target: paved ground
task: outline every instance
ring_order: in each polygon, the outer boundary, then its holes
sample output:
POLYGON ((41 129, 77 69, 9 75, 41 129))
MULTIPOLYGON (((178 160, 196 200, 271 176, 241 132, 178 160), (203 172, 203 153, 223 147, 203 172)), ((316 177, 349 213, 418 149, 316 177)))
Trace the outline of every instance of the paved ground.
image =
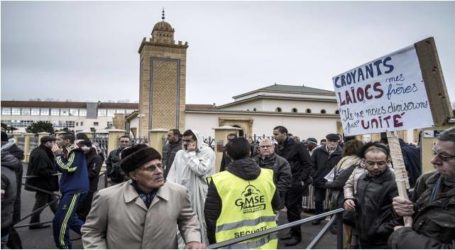
MULTIPOLYGON (((53 241, 52 231, 51 227, 37 230, 29 230, 28 227, 16 228, 21 237, 24 249, 56 249, 55 245, 53 241)), ((306 248, 312 240, 322 228, 326 221, 315 227, 310 223, 306 223, 301 226, 302 230, 302 242, 298 245, 294 247, 290 247, 288 248, 299 249, 306 248)), ((34 201, 34 192, 23 190, 22 195, 22 218, 30 214, 34 201)), ((324 249, 332 249, 336 248, 336 236, 328 232, 327 232, 315 248, 324 249)), ((50 209, 46 208, 41 215, 41 222, 52 221, 53 215, 50 209)), ((81 240, 73 240, 73 248, 82 248, 81 240)), ((286 214, 281 212, 279 219, 281 224, 286 223, 286 214)), ((74 239, 80 238, 80 236, 71 231, 71 238, 74 239)), ((29 223, 29 219, 26 219, 17 225, 24 225, 29 223)), ((104 187, 104 178, 100 178, 100 187, 104 187)), ((283 242, 279 242, 279 248, 286 248, 283 242)), ((279 233, 279 236, 287 233, 287 229, 279 233)), ((304 213, 303 218, 311 216, 311 214, 304 213)), ((23 173, 27 173, 25 169, 23 173)))

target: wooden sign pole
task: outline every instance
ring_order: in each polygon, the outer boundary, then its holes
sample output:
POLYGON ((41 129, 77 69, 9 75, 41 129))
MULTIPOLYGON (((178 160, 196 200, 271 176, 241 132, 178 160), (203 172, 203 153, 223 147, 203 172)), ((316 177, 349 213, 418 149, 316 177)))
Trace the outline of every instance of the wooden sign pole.
MULTIPOLYGON (((395 177, 396 182, 399 195, 402 198, 409 199, 408 196, 407 191, 410 187, 408 177, 403 158, 401 149, 398 138, 393 132, 387 131, 387 137, 393 164, 395 177)), ((408 216, 403 217, 405 226, 412 226, 412 217, 408 216)))

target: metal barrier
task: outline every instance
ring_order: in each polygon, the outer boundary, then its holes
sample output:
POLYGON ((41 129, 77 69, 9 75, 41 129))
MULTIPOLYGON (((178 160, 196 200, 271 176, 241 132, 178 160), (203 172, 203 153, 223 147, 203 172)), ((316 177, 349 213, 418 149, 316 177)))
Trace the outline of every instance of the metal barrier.
MULTIPOLYGON (((34 210, 29 214, 27 216, 23 217, 13 225, 14 228, 18 228, 42 224, 52 223, 52 221, 50 221, 39 223, 34 223, 22 225, 16 225, 28 218, 37 213, 42 211, 43 210, 48 206, 54 203, 58 202, 61 197, 60 195, 53 192, 36 187, 28 184, 22 183, 22 185, 37 191, 39 191, 47 194, 54 195, 56 199, 46 204, 45 205, 34 210)), ((25 176, 22 178, 28 178, 33 177, 35 176, 25 176)))
MULTIPOLYGON (((214 244, 208 246, 209 249, 214 249, 223 248, 243 241, 252 239, 256 238, 270 234, 286 229, 306 223, 311 221, 324 218, 331 215, 336 215, 341 213, 345 210, 343 208, 339 208, 334 210, 323 213, 303 219, 278 226, 274 228, 267 229, 267 230, 248 235, 214 244)), ((341 216, 333 216, 331 219, 308 245, 307 249, 311 249, 317 244, 328 229, 335 221, 335 220, 341 216)), ((342 230, 337 234, 341 236, 337 236, 337 248, 342 249, 342 230)), ((343 228, 339 219, 338 228, 343 228)))

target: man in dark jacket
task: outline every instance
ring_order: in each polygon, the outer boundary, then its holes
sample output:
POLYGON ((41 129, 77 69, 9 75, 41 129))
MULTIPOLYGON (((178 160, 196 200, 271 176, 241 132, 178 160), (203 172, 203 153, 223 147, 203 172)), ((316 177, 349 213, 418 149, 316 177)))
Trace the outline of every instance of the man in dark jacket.
POLYGON ((227 135, 227 142, 225 146, 223 152, 220 167, 220 171, 222 171, 226 170, 227 166, 232 162, 232 159, 227 155, 226 148, 227 143, 228 143, 234 139, 237 138, 237 134, 233 133, 231 133, 227 135))
POLYGON ((130 140, 129 136, 125 135, 126 136, 121 136, 119 139, 119 147, 116 149, 110 152, 108 157, 106 160, 106 176, 110 179, 107 181, 109 181, 113 184, 117 184, 122 182, 126 180, 127 178, 125 174, 123 172, 120 167, 120 154, 122 150, 129 146, 130 142, 130 140))
POLYGON ((284 203, 285 195, 291 184, 292 176, 290 166, 287 160, 280 156, 275 153, 275 147, 273 143, 270 139, 263 139, 259 144, 260 151, 259 155, 257 155, 252 159, 262 168, 268 168, 274 170, 274 181, 276 185, 280 198, 281 202, 284 203))
POLYGON ((401 149, 406 170, 407 170, 410 187, 410 188, 414 188, 417 180, 420 175, 422 174, 421 159, 421 153, 420 148, 419 148, 415 146, 404 142, 404 140, 400 138, 399 141, 401 149))
MULTIPOLYGON (((276 225, 274 211, 281 209, 280 204, 280 198, 273 182, 273 172, 268 169, 261 169, 250 157, 250 145, 245 138, 242 137, 233 139, 227 146, 227 152, 233 160, 228 169, 209 178, 209 184, 207 196, 204 208, 208 239, 211 244, 229 239, 235 237, 227 237, 228 234, 243 235, 248 232, 265 230, 276 225), (228 232, 220 232, 227 229, 227 227, 222 227, 223 222, 236 221, 239 223, 228 223, 223 225, 229 226, 228 232), (256 201, 244 202, 244 198, 248 198, 256 201), (225 184, 216 181, 223 178, 225 184), (268 193, 267 190, 274 190, 274 193, 268 193), (232 211, 237 211, 238 214, 232 214, 232 211), (232 188, 230 188, 231 183, 235 183, 232 188), (225 236, 220 235, 217 238, 217 234, 223 234, 225 236), (232 209, 233 205, 237 209, 232 209), (271 172, 267 175, 267 171, 271 172), (223 196, 220 194, 227 194, 223 196), (235 201, 231 202, 233 198, 235 201), (231 227, 235 224, 234 228, 231 227)), ((261 240, 254 241, 253 245, 248 245, 240 243, 231 247, 238 248, 243 248, 239 245, 247 246, 247 248, 257 248, 263 245, 276 243, 276 239, 273 239, 273 235, 269 235, 261 240)))
POLYGON ((77 212, 80 218, 85 221, 86 218, 91 208, 93 197, 95 193, 98 189, 99 175, 103 162, 102 157, 98 153, 96 149, 88 138, 81 142, 83 147, 81 147, 85 154, 87 162, 88 173, 89 177, 89 191, 84 199, 81 204, 77 212))
POLYGON ((51 193, 59 190, 58 179, 54 155, 51 149, 55 145, 56 137, 44 136, 40 140, 40 145, 31 152, 27 172, 27 178, 25 184, 25 190, 36 192, 35 197, 35 202, 32 211, 42 208, 42 209, 34 213, 31 217, 29 229, 38 229, 48 227, 51 225, 46 225, 40 224, 40 214, 44 209, 46 204, 48 204, 54 215, 58 207, 56 194, 51 193))
MULTIPOLYGON (((301 219, 302 201, 303 196, 312 180, 311 176, 312 172, 312 167, 309 153, 305 146, 301 143, 296 143, 293 139, 288 136, 288 130, 282 126, 276 126, 273 131, 273 135, 278 144, 275 148, 276 153, 287 160, 291 167, 292 179, 290 187, 286 194, 285 201, 288 221, 291 222, 301 219)), ((285 246, 294 246, 301 242, 301 231, 300 226, 291 227, 291 235, 280 239, 289 239, 285 246)))
POLYGON ((413 225, 406 225, 403 227, 397 227, 389 239, 389 245, 393 248, 404 248, 408 249, 423 248, 429 249, 434 248, 444 249, 455 248, 455 145, 455 127, 451 127, 438 136, 438 140, 433 149, 434 156, 431 162, 437 171, 422 175, 418 180, 413 194, 411 200, 398 197, 393 198, 393 207, 397 214, 401 216, 412 216, 413 221, 413 225))
MULTIPOLYGON (((2 148, 6 150, 20 161, 24 160, 24 151, 18 147, 14 139, 9 139, 7 134, 5 132, 1 132, 1 136, 2 148)), ((22 177, 22 171, 21 173, 21 179, 22 177)))
POLYGON ((392 207, 392 200, 398 193, 394 175, 390 168, 390 153, 388 147, 381 143, 375 142, 371 142, 364 145, 360 151, 360 155, 364 160, 365 167, 367 171, 359 177, 357 185, 357 192, 355 195, 355 200, 349 199, 345 199, 345 204, 348 210, 355 209, 356 213, 356 227, 359 238, 360 248, 365 249, 373 248, 378 249, 388 248, 387 243, 388 238, 393 231, 393 228, 399 224, 398 217, 394 215, 392 207))
MULTIPOLYGON (((19 163, 17 165, 14 169, 16 176, 16 199, 14 203, 13 220, 13 225, 19 222, 21 218, 21 195, 22 185, 23 167, 21 161, 24 160, 24 151, 18 147, 13 139, 9 139, 5 132, 1 132, 1 145, 2 153, 7 152, 12 155, 17 159, 19 163)), ((22 248, 22 245, 20 237, 15 228, 11 228, 9 235, 9 239, 7 245, 10 248, 22 248)))
POLYGON ((166 179, 173 162, 176 154, 178 151, 182 149, 182 142, 181 140, 182 136, 179 130, 177 129, 172 129, 168 131, 167 138, 167 142, 163 147, 163 159, 162 161, 164 169, 164 178, 166 179))
MULTIPOLYGON (((323 203, 326 197, 326 192, 327 190, 325 186, 326 179, 324 178, 340 160, 342 157, 342 150, 338 144, 340 139, 337 134, 327 134, 326 137, 327 141, 325 145, 319 147, 314 150, 311 156, 311 160, 313 165, 314 171, 313 178, 314 194, 314 198, 316 214, 320 214, 324 212, 324 208, 323 203)), ((312 221, 312 225, 316 225, 320 224, 323 219, 322 217, 321 219, 312 221)))
POLYGON ((6 246, 6 244, 9 240, 9 236, 14 224, 13 221, 13 215, 14 207, 16 199, 17 192, 16 173, 15 169, 22 166, 19 160, 7 151, 2 151, 1 154, 1 247, 3 250, 6 246))

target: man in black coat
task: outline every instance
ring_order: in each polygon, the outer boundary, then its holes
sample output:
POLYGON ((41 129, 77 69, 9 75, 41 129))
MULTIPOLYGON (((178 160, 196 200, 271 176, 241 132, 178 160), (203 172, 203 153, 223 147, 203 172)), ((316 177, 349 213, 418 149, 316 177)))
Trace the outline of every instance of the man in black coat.
MULTIPOLYGON (((286 194, 285 201, 287 212, 288 221, 291 222, 301 219, 302 205, 302 197, 307 189, 309 184, 311 184, 312 180, 311 176, 312 172, 312 166, 309 153, 306 147, 302 143, 298 143, 289 136, 288 135, 288 130, 282 126, 278 126, 273 129, 273 135, 278 144, 275 148, 276 153, 287 160, 291 167, 292 178, 291 185, 286 194)), ((288 246, 294 246, 301 242, 301 231, 300 226, 291 227, 291 235, 280 239, 290 239, 285 245, 288 246)))
POLYGON ((129 146, 130 142, 130 140, 129 136, 125 135, 119 138, 119 147, 116 149, 111 151, 108 156, 105 163, 106 163, 106 175, 109 179, 107 181, 114 185, 122 182, 126 180, 127 178, 125 174, 123 172, 120 167, 120 154, 122 150, 129 146))
POLYGON ((227 143, 228 143, 234 139, 237 138, 237 134, 233 133, 231 133, 227 135, 227 142, 225 146, 224 147, 220 168, 220 171, 222 171, 226 170, 227 166, 232 162, 232 159, 227 155, 226 148, 227 143))
POLYGON ((259 144, 260 151, 259 154, 251 158, 262 168, 266 168, 274 170, 274 181, 284 208, 284 201, 285 195, 287 191, 291 184, 292 176, 290 166, 287 160, 280 156, 275 153, 275 146, 271 140, 266 138, 262 140, 259 144))
POLYGON ((102 157, 98 153, 95 147, 92 146, 92 142, 87 138, 79 143, 79 147, 83 150, 86 157, 89 179, 89 187, 90 185, 89 191, 87 195, 78 208, 77 213, 80 218, 85 221, 86 218, 90 210, 92 205, 92 201, 95 193, 98 189, 99 175, 103 162, 102 157))
POLYGON ((54 155, 51 149, 55 145, 56 138, 49 136, 43 136, 40 141, 40 145, 31 152, 27 172, 27 176, 25 184, 25 190, 36 192, 35 197, 35 202, 32 211, 43 208, 31 216, 30 223, 29 229, 38 229, 48 227, 51 225, 46 225, 40 224, 40 215, 47 203, 54 214, 58 207, 56 195, 51 193, 59 190, 58 178, 55 163, 54 155))
MULTIPOLYGON (((16 195, 16 199, 14 203, 13 220, 13 225, 19 222, 21 217, 21 195, 22 185, 23 167, 21 162, 24 158, 24 151, 18 147, 13 139, 9 139, 7 134, 5 132, 1 132, 1 144, 2 154, 6 152, 12 155, 17 159, 19 163, 16 168, 14 168, 16 176, 16 184, 17 182, 16 189, 17 187, 16 195)), ((21 238, 13 226, 9 233, 9 238, 7 244, 8 248, 12 248, 16 249, 18 248, 22 248, 21 238)))
POLYGON ((162 161, 164 169, 164 178, 166 179, 174 160, 177 152, 182 149, 182 137, 181 132, 177 129, 171 129, 168 131, 167 138, 167 142, 163 147, 163 157, 162 161))
MULTIPOLYGON (((324 178, 340 160, 342 157, 342 148, 338 145, 340 138, 337 134, 327 134, 326 137, 327 141, 325 145, 319 147, 314 150, 311 156, 311 160, 314 168, 313 180, 314 192, 314 197, 316 214, 320 214, 324 212, 323 203, 325 199, 327 190, 325 186, 326 179, 324 178)), ((312 221, 312 225, 316 225, 320 224, 323 219, 322 219, 312 221)))
POLYGON ((451 249, 455 248, 455 148, 455 126, 440 133, 433 148, 433 157, 430 162, 434 167, 436 171, 424 174, 418 179, 413 193, 409 200, 398 196, 393 198, 393 207, 396 213, 400 216, 412 216, 412 225, 399 226, 394 228, 394 231, 388 240, 390 247, 394 249, 415 249, 419 248, 434 249, 451 249))

